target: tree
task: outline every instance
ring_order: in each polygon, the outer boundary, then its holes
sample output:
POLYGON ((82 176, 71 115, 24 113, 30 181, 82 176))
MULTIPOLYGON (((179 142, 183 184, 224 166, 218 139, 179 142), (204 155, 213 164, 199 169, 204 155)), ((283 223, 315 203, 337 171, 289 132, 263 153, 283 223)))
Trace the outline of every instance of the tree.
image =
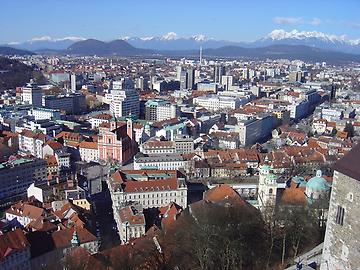
POLYGON ((355 133, 354 126, 350 123, 348 123, 350 122, 346 123, 344 130, 345 133, 346 131, 348 135, 347 136, 351 138, 352 137, 356 134, 355 133))
POLYGON ((267 237, 265 231, 265 226, 261 216, 257 209, 245 203, 242 205, 219 205, 210 203, 206 203, 203 207, 186 213, 178 220, 179 222, 173 232, 169 233, 167 241, 173 243, 165 245, 174 248, 168 256, 168 266, 171 268, 178 267, 181 269, 195 269, 208 270, 219 269, 223 270, 240 269, 262 269, 266 259, 262 254, 266 253, 267 245, 267 237))
POLYGON ((335 137, 337 133, 337 129, 334 127, 332 130, 330 135, 333 137, 335 137))

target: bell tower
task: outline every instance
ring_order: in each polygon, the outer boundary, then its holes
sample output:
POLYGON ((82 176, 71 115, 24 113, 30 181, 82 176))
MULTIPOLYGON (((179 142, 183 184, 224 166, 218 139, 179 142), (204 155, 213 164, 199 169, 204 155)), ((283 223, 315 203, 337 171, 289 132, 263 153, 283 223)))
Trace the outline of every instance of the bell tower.
POLYGON ((267 206, 272 207, 276 206, 277 184, 277 177, 272 172, 272 167, 266 164, 260 166, 259 173, 258 197, 258 199, 259 208, 262 212, 267 206))

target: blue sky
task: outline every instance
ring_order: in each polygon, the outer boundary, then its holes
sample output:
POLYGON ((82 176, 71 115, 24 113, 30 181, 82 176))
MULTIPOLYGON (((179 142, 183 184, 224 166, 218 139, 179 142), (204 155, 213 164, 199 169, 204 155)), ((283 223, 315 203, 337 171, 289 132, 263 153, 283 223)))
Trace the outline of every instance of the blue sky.
POLYGON ((0 0, 0 43, 29 40, 35 37, 48 36, 56 38, 61 38, 67 36, 76 36, 106 40, 127 36, 161 36, 169 32, 175 32, 180 36, 189 36, 197 34, 201 34, 218 39, 224 39, 236 41, 250 41, 255 40, 265 35, 274 29, 296 30, 315 30, 329 34, 346 35, 350 38, 360 38, 360 0, 267 0, 175 0, 103 0, 99 1, 91 0, 0 0))

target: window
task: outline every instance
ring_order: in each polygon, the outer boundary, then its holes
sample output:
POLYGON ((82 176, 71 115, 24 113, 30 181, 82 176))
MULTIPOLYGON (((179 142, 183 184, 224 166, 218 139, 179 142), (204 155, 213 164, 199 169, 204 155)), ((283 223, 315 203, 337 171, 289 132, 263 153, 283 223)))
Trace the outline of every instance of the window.
POLYGON ((269 194, 272 195, 273 193, 273 189, 271 189, 273 188, 269 189, 269 194))
POLYGON ((338 224, 342 226, 343 224, 344 217, 345 211, 345 210, 342 206, 338 205, 336 217, 336 224, 338 224))
POLYGON ((353 193, 349 192, 351 193, 348 193, 347 198, 350 202, 353 202, 353 193))

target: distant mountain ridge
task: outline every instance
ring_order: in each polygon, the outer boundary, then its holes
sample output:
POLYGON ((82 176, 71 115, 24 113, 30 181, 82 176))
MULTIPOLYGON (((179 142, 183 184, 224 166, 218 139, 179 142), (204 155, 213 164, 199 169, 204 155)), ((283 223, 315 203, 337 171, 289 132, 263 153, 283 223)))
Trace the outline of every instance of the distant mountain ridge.
POLYGON ((150 50, 136 48, 131 45, 127 42, 123 40, 114 40, 110 42, 105 42, 94 39, 89 39, 80 41, 73 44, 64 51, 69 54, 88 55, 113 55, 130 56, 149 54, 154 53, 150 50))
POLYGON ((4 46, 0 46, 0 55, 33 55, 36 53, 25 50, 22 50, 10 47, 4 46))
MULTIPOLYGON (((282 58, 287 59, 296 59, 314 61, 340 62, 351 61, 360 62, 360 55, 349 54, 327 50, 301 45, 275 45, 253 48, 249 48, 231 45, 213 49, 203 49, 203 57, 221 57, 228 58, 235 57, 239 58, 274 59, 278 59, 282 58)), ((196 58, 199 54, 199 50, 158 50, 142 49, 136 48, 123 40, 116 40, 109 42, 105 42, 93 39, 80 41, 71 45, 68 49, 64 51, 65 54, 82 55, 96 55, 103 56, 107 55, 130 56, 188 56, 196 58)))
MULTIPOLYGON (((276 45, 303 45, 329 50, 360 54, 360 39, 350 39, 343 35, 331 35, 316 31, 297 31, 299 30, 286 31, 282 29, 275 29, 260 39, 250 42, 237 42, 225 40, 219 40, 200 34, 187 37, 182 37, 173 32, 170 32, 160 37, 122 37, 121 39, 126 41, 134 47, 139 49, 160 50, 171 50, 175 51, 184 50, 197 50, 201 47, 204 49, 215 49, 227 46, 238 46, 248 48, 252 48, 276 45)), ((6 44, 6 46, 33 51, 41 51, 64 50, 73 44, 80 41, 85 41, 86 39, 82 37, 75 37, 53 38, 45 36, 32 39, 22 43, 12 43, 6 44)))

